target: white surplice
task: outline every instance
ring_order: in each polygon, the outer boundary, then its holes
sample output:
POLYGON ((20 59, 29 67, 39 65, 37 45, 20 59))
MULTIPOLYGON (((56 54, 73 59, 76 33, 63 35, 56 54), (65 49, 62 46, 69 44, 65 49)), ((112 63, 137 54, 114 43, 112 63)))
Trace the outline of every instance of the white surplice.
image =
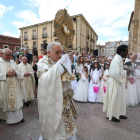
POLYGON ((5 120, 7 124, 12 124, 20 122, 23 118, 22 109, 23 104, 21 95, 18 81, 18 77, 20 79, 22 74, 18 73, 18 68, 15 62, 13 61, 6 61, 2 59, 0 61, 0 119, 5 120), (11 77, 6 77, 6 73, 12 69, 17 72, 17 76, 11 77))
POLYGON ((126 95, 124 85, 126 82, 126 74, 127 74, 126 70, 123 69, 123 60, 120 55, 116 54, 114 58, 111 63, 109 71, 110 75, 109 82, 108 80, 107 88, 106 99, 104 104, 103 111, 106 112, 107 110, 107 117, 111 120, 113 116, 114 117, 118 119, 120 115, 126 115, 126 95))
POLYGON ((61 76, 65 71, 63 67, 60 63, 57 62, 56 64, 51 60, 48 58, 45 60, 42 59, 41 63, 42 64, 38 63, 39 71, 43 70, 45 72, 44 73, 40 75, 38 91, 38 97, 39 115, 39 119, 41 127, 42 137, 41 135, 40 140, 46 139, 47 140, 65 140, 71 138, 76 132, 76 127, 74 122, 73 111, 71 108, 74 105, 72 100, 73 92, 71 89, 71 82, 65 81, 66 82, 61 81, 61 76), (43 61, 45 62, 43 66, 43 61), (52 66, 52 67, 49 66, 53 65, 52 66), (40 67, 44 66, 43 67, 43 68, 40 67))
POLYGON ((19 79, 19 83, 22 96, 22 99, 26 102, 31 100, 34 99, 34 93, 35 85, 34 72, 31 65, 27 63, 26 65, 22 63, 21 62, 18 66, 18 71, 21 75, 21 78, 19 79), (25 72, 26 73, 30 73, 31 75, 27 77, 24 77, 25 72))

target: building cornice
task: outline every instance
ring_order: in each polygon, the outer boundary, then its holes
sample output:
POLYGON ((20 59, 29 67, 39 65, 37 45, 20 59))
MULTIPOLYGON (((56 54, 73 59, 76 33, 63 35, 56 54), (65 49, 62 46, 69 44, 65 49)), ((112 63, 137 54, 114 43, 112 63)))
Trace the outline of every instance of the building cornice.
POLYGON ((134 15, 134 10, 131 14, 130 21, 129 22, 128 31, 129 31, 132 20, 134 15))
MULTIPOLYGON (((97 34, 88 22, 82 14, 77 14, 79 15, 75 15, 71 16, 72 18, 81 17, 86 23, 98 38, 98 35, 97 34)), ((49 21, 47 21, 40 23, 37 24, 31 25, 24 27, 18 28, 21 30, 26 29, 30 27, 34 27, 45 24, 53 23, 53 20, 49 21)))

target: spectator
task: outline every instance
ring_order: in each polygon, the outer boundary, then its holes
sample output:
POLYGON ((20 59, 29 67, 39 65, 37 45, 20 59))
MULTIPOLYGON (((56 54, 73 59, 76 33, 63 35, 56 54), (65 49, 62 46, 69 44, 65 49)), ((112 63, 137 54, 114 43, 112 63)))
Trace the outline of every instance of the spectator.
POLYGON ((32 56, 35 55, 38 57, 38 53, 37 49, 34 48, 32 52, 32 56))
POLYGON ((38 83, 37 70, 37 65, 36 65, 38 61, 38 58, 35 54, 33 57, 32 67, 34 71, 35 84, 35 88, 34 97, 37 98, 37 95, 38 83))
POLYGON ((19 61, 21 64, 22 60, 22 55, 20 55, 19 57, 19 61))
POLYGON ((44 57, 42 56, 45 56, 45 49, 41 49, 41 55, 39 56, 39 60, 44 57))
POLYGON ((17 65, 21 63, 20 62, 18 58, 17 59, 16 57, 15 62, 17 65))
POLYGON ((28 61, 27 63, 31 64, 32 62, 32 56, 29 52, 28 48, 25 48, 23 56, 27 57, 28 61))

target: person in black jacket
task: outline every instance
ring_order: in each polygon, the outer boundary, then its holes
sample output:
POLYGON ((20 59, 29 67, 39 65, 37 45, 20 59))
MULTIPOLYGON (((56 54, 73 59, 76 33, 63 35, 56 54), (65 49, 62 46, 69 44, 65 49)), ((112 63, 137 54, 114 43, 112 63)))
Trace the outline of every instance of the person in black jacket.
POLYGON ((32 62, 32 54, 30 54, 28 48, 25 48, 23 56, 27 57, 28 61, 27 63, 31 64, 32 62))

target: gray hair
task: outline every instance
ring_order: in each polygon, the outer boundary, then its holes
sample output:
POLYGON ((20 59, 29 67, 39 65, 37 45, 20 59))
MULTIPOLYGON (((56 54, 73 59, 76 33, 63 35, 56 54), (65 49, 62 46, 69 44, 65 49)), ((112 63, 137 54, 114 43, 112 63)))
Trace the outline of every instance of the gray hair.
POLYGON ((61 47, 61 44, 57 42, 53 42, 49 43, 47 47, 47 51, 52 51, 54 45, 57 45, 61 47))
POLYGON ((112 61, 113 57, 109 56, 108 59, 108 60, 111 59, 112 61))

